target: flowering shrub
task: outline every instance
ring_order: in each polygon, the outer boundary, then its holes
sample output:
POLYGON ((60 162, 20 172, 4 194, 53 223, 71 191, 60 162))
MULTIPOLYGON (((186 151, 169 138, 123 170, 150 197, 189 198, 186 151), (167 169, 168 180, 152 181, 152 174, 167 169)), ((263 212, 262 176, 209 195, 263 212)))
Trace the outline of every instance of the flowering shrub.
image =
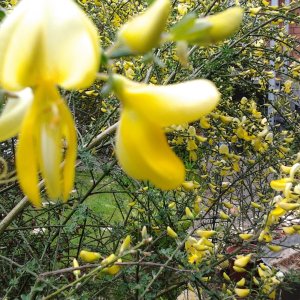
POLYGON ((267 253, 285 250, 284 237, 299 233, 299 174, 297 94, 300 70, 296 37, 287 33, 287 27, 300 20, 296 13, 300 6, 295 2, 274 8, 265 0, 231 1, 182 1, 155 0, 150 6, 145 2, 103 1, 39 0, 5 1, 3 8, 4 17, 0 27, 0 82, 3 107, 0 117, 1 163, 0 181, 4 184, 1 193, 1 282, 5 283, 0 294, 5 298, 128 299, 175 299, 185 290, 210 299, 242 298, 255 299, 274 299, 283 282, 282 272, 263 261, 267 253))

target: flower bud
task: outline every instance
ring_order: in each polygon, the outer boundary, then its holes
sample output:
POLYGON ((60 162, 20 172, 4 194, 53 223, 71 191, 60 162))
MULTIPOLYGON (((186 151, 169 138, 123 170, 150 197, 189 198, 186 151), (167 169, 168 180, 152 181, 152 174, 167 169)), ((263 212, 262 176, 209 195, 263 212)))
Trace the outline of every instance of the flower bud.
POLYGON ((85 262, 91 263, 92 262, 99 260, 101 258, 101 254, 97 252, 92 252, 84 250, 80 251, 79 257, 85 262))
POLYGON ((168 225, 167 230, 167 235, 175 239, 178 237, 177 233, 170 227, 168 225))

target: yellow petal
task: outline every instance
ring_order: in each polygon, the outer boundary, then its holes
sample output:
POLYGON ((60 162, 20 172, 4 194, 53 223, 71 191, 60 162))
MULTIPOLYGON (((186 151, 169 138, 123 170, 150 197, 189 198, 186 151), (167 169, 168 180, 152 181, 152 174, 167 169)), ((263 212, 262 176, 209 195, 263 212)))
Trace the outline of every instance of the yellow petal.
POLYGON ((298 203, 290 203, 280 202, 279 201, 278 206, 286 211, 288 211, 296 209, 300 207, 300 204, 298 203))
POLYGON ((67 89, 80 89, 85 88, 91 85, 95 79, 99 67, 100 59, 100 45, 97 30, 91 21, 79 8, 72 0, 43 0, 48 3, 44 8, 46 20, 44 20, 46 29, 44 38, 45 46, 47 68, 52 77, 56 78, 55 82, 67 89))
POLYGON ((217 89, 213 83, 207 80, 196 80, 165 86, 156 86, 133 82, 119 75, 114 75, 114 86, 116 94, 125 107, 131 108, 140 114, 145 118, 161 126, 169 126, 173 124, 179 124, 194 121, 208 114, 215 108, 219 101, 220 95, 217 89))
POLYGON ((49 88, 42 86, 35 91, 35 101, 33 106, 38 106, 38 114, 35 125, 37 133, 32 137, 35 139, 36 149, 35 153, 38 157, 39 168, 45 181, 47 192, 50 198, 55 199, 60 198, 62 191, 62 187, 60 167, 62 160, 62 134, 61 125, 63 121, 59 111, 57 103, 61 102, 61 99, 55 87, 49 88))
POLYGON ((243 9, 240 7, 232 7, 220 13, 207 17, 207 22, 208 20, 211 24, 212 22, 212 27, 210 29, 208 34, 208 38, 211 39, 211 42, 218 42, 223 40, 229 37, 238 30, 242 21, 243 17, 243 9))
POLYGON ((32 90, 29 87, 19 92, 15 93, 16 98, 9 97, 0 117, 0 141, 3 141, 12 137, 16 135, 20 130, 21 125, 25 115, 31 104, 32 104, 33 98, 32 90))
POLYGON ((0 30, 0 82, 3 87, 9 90, 18 90, 28 86, 35 86, 43 82, 48 81, 59 84, 66 88, 83 88, 89 86, 95 78, 99 63, 100 53, 98 42, 97 30, 88 18, 72 0, 43 0, 39 1, 29 0, 23 0, 16 7, 5 19, 1 25, 0 30))
POLYGON ((137 179, 144 180, 149 180, 156 186, 164 190, 173 189, 177 187, 184 181, 185 171, 183 164, 170 148, 166 138, 161 128, 154 124, 142 119, 138 114, 133 111, 125 108, 121 115, 120 123, 116 137, 116 153, 121 166, 127 174, 137 179))
POLYGON ((35 125, 37 124, 37 106, 32 106, 26 115, 20 131, 16 154, 16 166, 18 179, 21 187, 24 193, 32 203, 35 207, 41 207, 41 201, 40 194, 38 186, 38 174, 37 155, 35 149, 35 142, 33 136, 36 131, 35 125))
POLYGON ((171 7, 170 0, 156 0, 144 13, 135 17, 131 20, 123 25, 118 34, 119 41, 125 45, 133 52, 137 54, 141 54, 149 51, 158 45, 160 41, 160 36, 166 25, 167 20, 171 7))
POLYGON ((291 182, 293 181, 289 178, 284 178, 280 179, 271 181, 270 185, 272 189, 273 189, 277 191, 283 191, 285 188, 286 184, 291 182))

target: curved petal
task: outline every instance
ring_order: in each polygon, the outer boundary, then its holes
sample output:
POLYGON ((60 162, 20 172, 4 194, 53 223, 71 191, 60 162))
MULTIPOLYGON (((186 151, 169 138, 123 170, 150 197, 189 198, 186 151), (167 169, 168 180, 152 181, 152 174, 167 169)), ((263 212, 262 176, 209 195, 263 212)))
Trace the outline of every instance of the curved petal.
POLYGON ((35 105, 38 106, 39 119, 35 125, 36 127, 36 133, 34 137, 36 144, 36 152, 38 159, 39 168, 45 181, 47 192, 50 198, 55 199, 59 198, 61 196, 62 188, 62 178, 60 165, 62 161, 62 134, 61 125, 64 121, 59 111, 58 105, 61 101, 60 95, 54 86, 40 86, 35 92, 35 105))
POLYGON ((220 94, 214 84, 208 80, 195 80, 171 85, 161 86, 148 85, 131 81, 120 75, 114 75, 115 87, 115 91, 125 108, 134 110, 150 121, 163 126, 169 126, 173 124, 180 124, 197 120, 211 112, 217 105, 220 98, 220 94))
POLYGON ((38 71, 38 66, 41 60, 41 30, 40 25, 43 21, 44 16, 41 9, 44 1, 26 0, 22 0, 4 20, 1 24, 0 29, 0 82, 3 87, 8 90, 13 91, 22 89, 28 86, 34 86, 38 80, 39 76, 38 71))
POLYGON ((116 153, 121 166, 127 174, 137 179, 145 180, 149 180, 156 186, 164 190, 173 189, 177 187, 184 181, 185 175, 185 169, 183 164, 180 160, 174 153, 169 146, 166 138, 161 128, 156 125, 145 120, 132 110, 125 109, 122 113, 116 139, 116 153))
POLYGON ((22 124, 19 136, 19 141, 17 146, 16 157, 16 166, 18 179, 21 187, 24 193, 32 203, 35 207, 41 207, 41 202, 40 193, 38 185, 38 169, 36 153, 35 148, 35 142, 33 137, 36 131, 36 124, 38 117, 36 106, 32 106, 26 115, 22 124))
POLYGON ((171 8, 171 4, 170 0, 155 0, 151 5, 145 12, 133 18, 122 26, 122 27, 118 33, 118 38, 131 50, 135 53, 139 53, 141 54, 149 51, 153 48, 157 46, 160 41, 160 37, 166 25, 169 14, 171 8))
MULTIPOLYGON (((46 188, 48 194, 51 199, 58 199, 61 195, 61 187, 62 189, 61 178, 60 165, 62 161, 62 139, 60 127, 60 123, 55 125, 52 123, 43 122, 39 127, 37 138, 37 145, 38 149, 39 164, 40 170, 45 181, 46 188)), ((57 116, 53 116, 54 119, 57 116)))
POLYGON ((12 90, 19 90, 27 86, 35 86, 45 82, 51 82, 54 84, 58 84, 68 89, 77 88, 84 88, 90 85, 94 80, 99 66, 100 56, 99 40, 97 30, 93 24, 88 18, 72 0, 23 0, 16 7, 5 19, 0 28, 0 83, 5 89, 12 90))
POLYGON ((19 131, 23 120, 25 115, 33 100, 33 94, 31 88, 27 88, 22 91, 15 94, 17 98, 9 98, 0 116, 0 142, 8 139, 16 135, 19 131))
POLYGON ((75 124, 72 116, 68 108, 65 103, 61 100, 60 110, 61 116, 64 121, 62 125, 62 132, 65 139, 67 148, 65 152, 65 158, 62 173, 63 182, 63 186, 62 195, 65 202, 68 198, 70 193, 73 188, 75 175, 75 163, 77 155, 77 140, 76 135, 75 124))
POLYGON ((47 69, 51 77, 55 78, 55 82, 67 89, 74 89, 85 88, 91 85, 95 79, 99 67, 100 59, 100 44, 97 30, 90 19, 84 13, 72 0, 42 0, 48 3, 45 9, 46 21, 44 25, 44 34, 47 69))

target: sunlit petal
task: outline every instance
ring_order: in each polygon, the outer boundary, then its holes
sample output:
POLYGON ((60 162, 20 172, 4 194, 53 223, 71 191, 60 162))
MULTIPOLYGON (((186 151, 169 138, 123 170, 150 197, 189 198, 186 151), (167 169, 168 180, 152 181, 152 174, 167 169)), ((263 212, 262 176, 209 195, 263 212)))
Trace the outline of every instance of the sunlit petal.
POLYGON ((37 145, 39 153, 39 165, 42 175, 45 180, 46 189, 48 194, 50 198, 55 199, 59 198, 61 194, 61 178, 60 165, 62 161, 62 141, 59 126, 61 124, 54 124, 42 123, 39 129, 37 140, 37 145))
POLYGON ((166 25, 171 6, 170 0, 156 0, 144 13, 135 17, 123 25, 118 34, 119 40, 130 49, 133 53, 144 53, 151 50, 152 48, 157 46, 160 40, 160 36, 166 25))
POLYGON ((2 87, 10 91, 19 90, 29 86, 34 86, 39 79, 39 64, 41 60, 41 29, 39 25, 43 22, 44 15, 41 10, 41 6, 44 1, 22 0, 1 24, 0 29, 0 80, 2 87))
POLYGON ((99 67, 100 57, 100 45, 97 31, 94 25, 72 0, 42 0, 48 4, 45 10, 46 17, 44 30, 45 50, 45 58, 46 68, 52 77, 56 79, 55 82, 67 89, 85 88, 92 84, 94 80, 99 67), (46 13, 51 10, 51 14, 46 13))
POLYGON ((16 167, 18 175, 18 179, 21 187, 25 195, 26 195, 35 207, 41 207, 41 202, 40 193, 38 185, 38 169, 37 162, 35 154, 35 143, 33 137, 36 131, 36 125, 38 121, 38 117, 36 107, 33 105, 26 115, 20 131, 16 154, 16 167))
POLYGON ((56 88, 50 85, 51 86, 43 86, 36 89, 35 94, 35 101, 33 105, 38 107, 37 109, 39 117, 38 123, 36 125, 36 133, 34 136, 36 148, 36 152, 39 166, 39 168, 45 181, 47 192, 50 198, 55 199, 59 198, 61 196, 62 186, 62 179, 60 167, 63 158, 62 149, 62 134, 61 125, 64 121, 61 115, 58 107, 62 100, 56 88))
POLYGON ((137 179, 149 180, 156 186, 164 190, 176 188, 183 182, 185 175, 185 170, 183 164, 170 148, 162 129, 155 124, 147 121, 142 118, 135 112, 126 108, 122 113, 116 140, 116 151, 120 164, 127 174, 137 179))
POLYGON ((20 92, 15 93, 16 98, 9 97, 0 117, 0 141, 3 141, 12 137, 16 135, 19 131, 23 120, 25 115, 33 100, 33 95, 31 89, 27 88, 20 92))
POLYGON ((1 24, 0 31, 0 80, 1 84, 5 89, 12 90, 18 90, 28 86, 36 86, 46 81, 55 83, 67 88, 83 88, 89 86, 95 78, 99 66, 100 56, 99 40, 96 29, 92 23, 72 0, 23 0, 1 24))
POLYGON ((114 75, 115 85, 115 90, 118 97, 125 107, 131 108, 141 115, 145 118, 161 126, 168 126, 174 124, 179 124, 194 121, 208 114, 215 108, 219 101, 220 95, 214 84, 208 80, 195 80, 171 85, 161 86, 148 85, 131 81, 119 75, 114 75))

